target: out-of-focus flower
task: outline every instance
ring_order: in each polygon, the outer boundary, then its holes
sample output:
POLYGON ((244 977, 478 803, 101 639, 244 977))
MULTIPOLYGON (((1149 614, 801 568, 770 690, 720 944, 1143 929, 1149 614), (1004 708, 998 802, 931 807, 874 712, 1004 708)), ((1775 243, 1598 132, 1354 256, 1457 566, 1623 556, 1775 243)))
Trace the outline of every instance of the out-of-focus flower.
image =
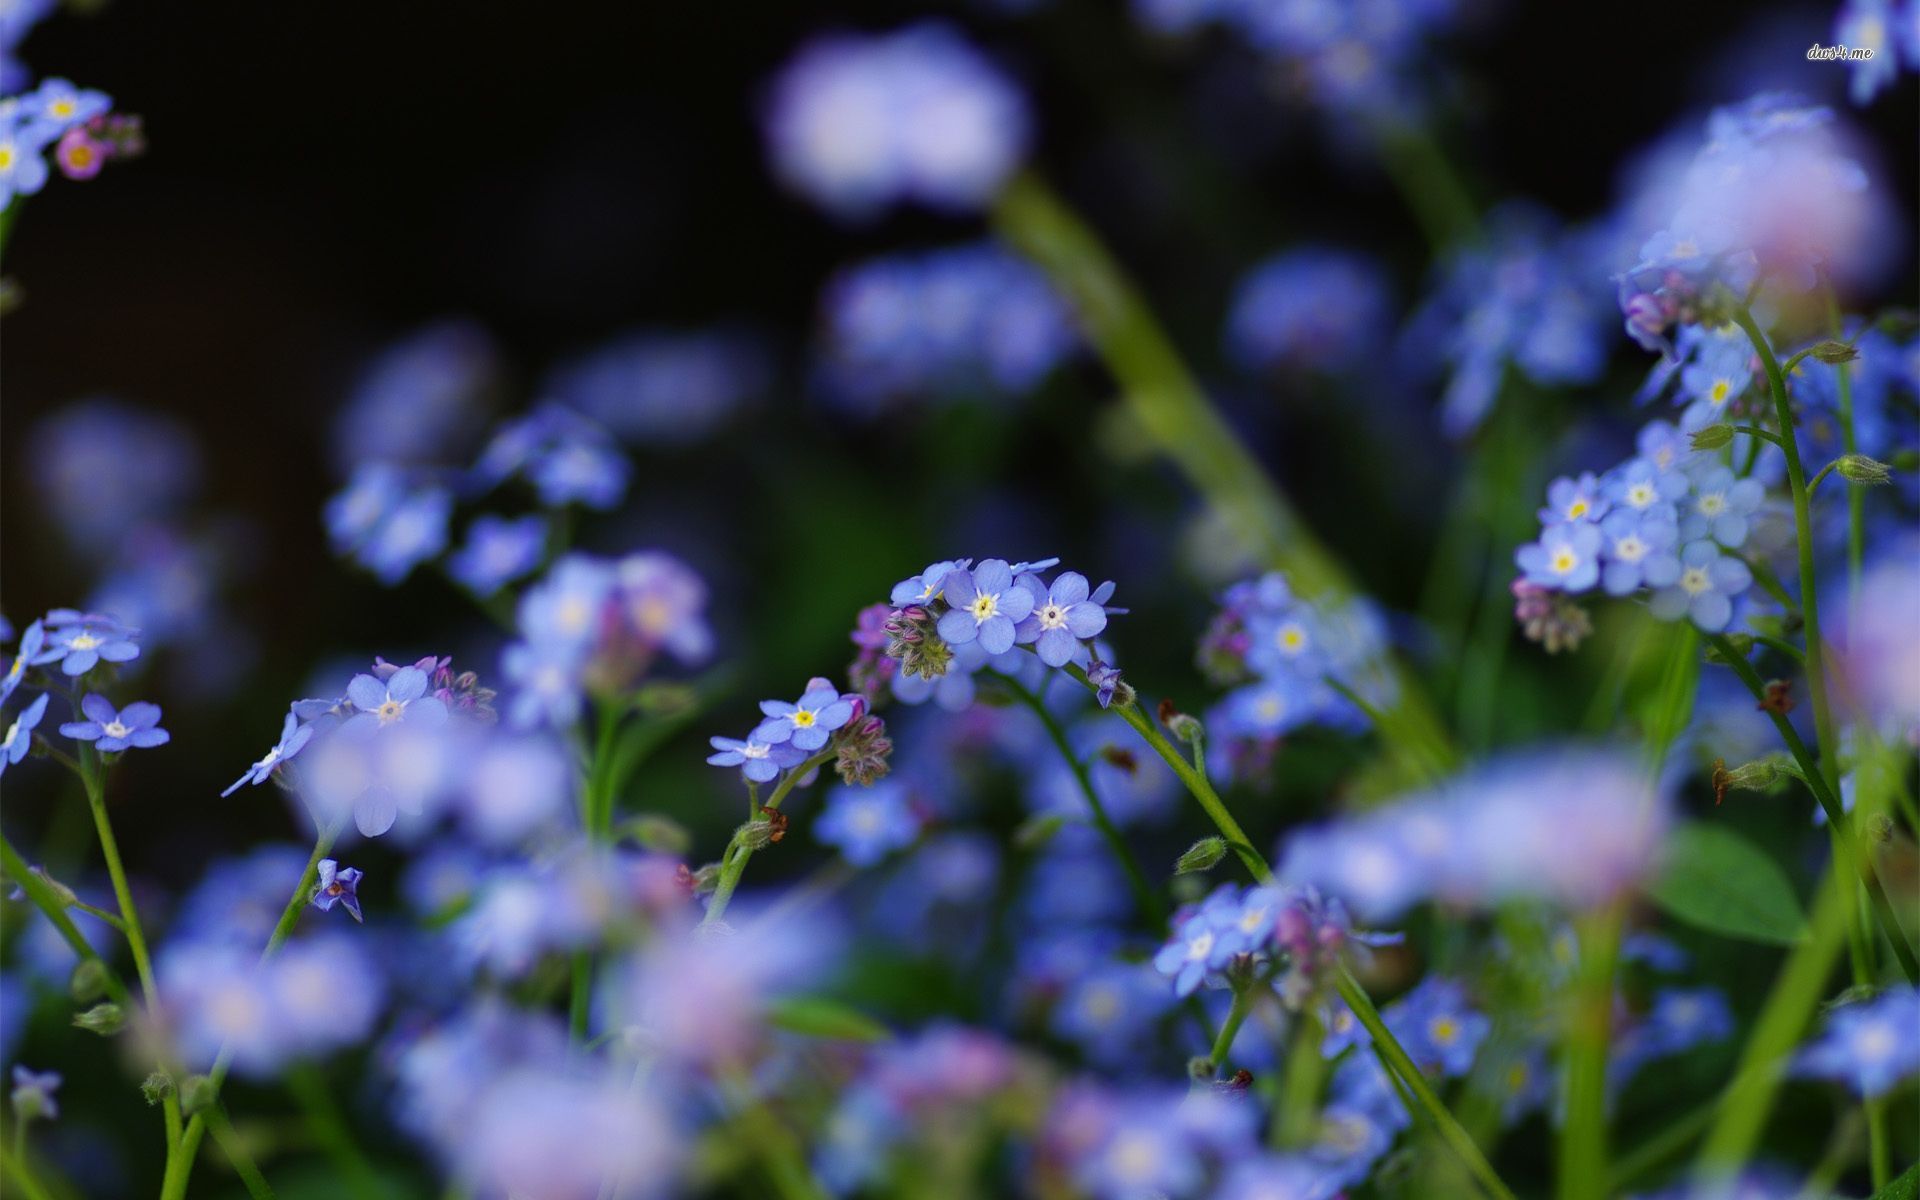
POLYGON ((720 329, 705 331, 650 331, 628 334, 553 369, 541 391, 598 422, 621 439, 638 447, 679 447, 705 440, 761 395, 770 383, 772 368, 766 347, 756 338, 741 331, 720 329))
POLYGON ((268 779, 281 764, 295 757, 313 737, 314 726, 301 724, 297 716, 290 711, 284 719, 280 739, 262 758, 253 763, 241 777, 221 793, 224 798, 246 785, 257 785, 268 779))
POLYGON ((35 486, 36 501, 44 505, 75 550, 98 558, 116 551, 134 519, 162 520, 175 515, 199 484, 202 456, 190 432, 175 419, 113 399, 95 398, 66 405, 35 424, 27 434, 24 459, 35 486))
POLYGON ((1848 609, 1837 644, 1844 694, 1876 723, 1892 721, 1905 733, 1920 728, 1920 638, 1914 637, 1913 616, 1920 607, 1920 550, 1910 538, 1897 540, 1864 574, 1856 603, 1848 609))
POLYGON ((321 1055, 365 1040, 385 1004, 384 980, 367 954, 351 937, 325 935, 289 941, 274 958, 261 962, 257 947, 190 942, 170 944, 158 956, 157 971, 169 1000, 167 1012, 176 1051, 187 1065, 205 1069, 223 1048, 231 1052, 234 1071, 250 1079, 268 1078, 294 1058, 321 1055))
POLYGON ((1539 541, 1520 547, 1515 558, 1527 582, 1536 586, 1576 593, 1592 588, 1600 579, 1599 553, 1602 539, 1600 527, 1593 522, 1579 521, 1550 526, 1543 530, 1539 541))
POLYGON ((926 21, 883 36, 830 35, 804 46, 773 81, 762 118, 774 171, 786 185, 842 218, 867 220, 893 204, 914 201, 939 210, 963 212, 984 208, 1025 155, 1030 121, 1025 101, 1004 74, 948 25, 926 21))
POLYGON ((1870 1099, 1884 1095, 1899 1082, 1920 1073, 1920 1039, 1914 1038, 1914 1029, 1920 1026, 1920 993, 1908 985, 1890 989, 1873 999, 1842 1006, 1830 1011, 1824 1033, 1800 1051, 1793 1070, 1799 1075, 1842 1082, 1857 1096, 1870 1099))
POLYGON ((1227 351, 1243 369, 1262 372, 1289 369, 1345 371, 1362 365, 1382 347, 1392 320, 1390 294, 1383 268, 1367 254, 1320 247, 1308 247, 1275 256, 1255 266, 1237 285, 1225 333, 1227 351))
POLYGON ((837 848, 850 865, 861 868, 873 867, 893 852, 911 845, 918 837, 923 823, 914 810, 907 786, 890 778, 866 787, 837 786, 827 793, 821 812, 813 824, 814 835, 822 842, 837 848))
POLYGON ((817 381, 827 400, 863 417, 918 400, 950 401, 1028 395, 1072 353, 1080 341, 1067 308, 1040 270, 991 242, 871 260, 840 271, 823 293, 817 381))
MULTIPOLYGON (((1848 95, 1855 105, 1865 105, 1895 80, 1918 35, 1909 34, 1907 47, 1896 44, 1900 21, 1910 26, 1917 20, 1911 4, 1897 5, 1891 0, 1844 0, 1836 14, 1833 34, 1834 48, 1843 47, 1849 51, 1866 50, 1869 55, 1863 59, 1849 57, 1850 82, 1848 95)), ((1920 69, 1920 64, 1908 57, 1905 64, 1908 70, 1920 69)))
POLYGON ((54 1094, 62 1084, 62 1076, 55 1072, 36 1072, 22 1065, 15 1065, 12 1070, 12 1089, 10 1098, 16 1120, 22 1122, 38 1119, 56 1119, 59 1114, 59 1107, 54 1094))
POLYGON ((0 739, 0 775, 10 765, 17 765, 30 751, 33 732, 43 718, 48 704, 49 696, 43 693, 27 705, 8 726, 4 739, 0 739))
POLYGON ((1650 608, 1654 615, 1664 620, 1675 620, 1686 615, 1703 631, 1718 632, 1726 628, 1732 618, 1732 602, 1752 585, 1752 572, 1741 559, 1723 553, 1720 548, 1710 541, 1694 541, 1681 550, 1679 578, 1670 586, 1662 587, 1652 595, 1650 608))
POLYGON ((125 663, 139 657, 139 631, 127 628, 111 617, 94 614, 72 614, 70 618, 56 621, 53 614, 49 614, 49 649, 42 654, 48 662, 58 657, 62 673, 70 677, 82 676, 100 662, 125 663))
POLYGON ((450 449, 467 444, 478 433, 488 393, 499 371, 496 351, 484 330, 471 322, 452 320, 432 323, 382 351, 362 372, 333 426, 333 458, 342 474, 370 461, 415 467, 442 463, 450 449))

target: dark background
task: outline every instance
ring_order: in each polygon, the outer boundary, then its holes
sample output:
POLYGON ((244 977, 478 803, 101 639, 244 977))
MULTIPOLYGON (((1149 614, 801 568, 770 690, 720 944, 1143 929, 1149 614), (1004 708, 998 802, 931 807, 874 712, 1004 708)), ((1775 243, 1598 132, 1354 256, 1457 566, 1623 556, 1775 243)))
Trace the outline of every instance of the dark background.
MULTIPOLYGON (((1095 365, 1078 366, 1013 413, 942 412, 853 427, 806 396, 803 357, 820 282, 834 266, 866 253, 977 237, 979 224, 910 214, 850 230, 780 192, 766 173, 754 110, 763 82, 807 35, 826 27, 889 28, 919 14, 894 5, 122 5, 48 20, 22 46, 31 68, 102 88, 147 120, 151 153, 81 186, 56 178, 20 216, 6 264, 27 302, 8 318, 0 444, 4 474, 5 609, 14 619, 81 598, 93 584, 42 521, 20 460, 27 428, 58 404, 99 392, 158 407, 188 422, 207 449, 206 509, 251 517, 250 574, 231 601, 260 653, 241 690, 169 714, 180 745, 143 767, 141 791, 208 799, 212 830, 136 805, 128 837, 205 848, 284 828, 275 806, 210 799, 264 745, 318 662, 481 646, 453 630, 484 628, 461 595, 426 573, 390 592, 328 554, 318 508, 337 483, 327 462, 328 423, 370 353, 431 319, 466 314, 491 330, 525 389, 553 361, 628 327, 748 319, 773 336, 786 368, 761 410, 714 447, 641 458, 628 508, 587 537, 605 549, 659 542, 690 556, 715 582, 715 618, 746 695, 785 694, 800 677, 842 666, 849 615, 901 575, 961 545, 1064 554, 1094 577, 1118 576, 1138 609, 1122 649, 1177 689, 1206 607, 1204 587, 1163 570, 1190 502, 1184 486, 1151 464, 1112 464, 1098 447, 1111 388, 1095 365)), ((1393 265, 1403 306, 1418 299, 1430 251, 1388 182, 1314 116, 1263 97, 1252 62, 1224 36, 1180 48, 1153 42, 1115 5, 1065 0, 1021 17, 970 8, 943 10, 999 55, 1032 93, 1040 142, 1035 160, 1112 241, 1203 375, 1220 380, 1290 493, 1370 590, 1400 608, 1415 603, 1454 459, 1413 395, 1391 438, 1360 395, 1285 406, 1220 368, 1217 335, 1233 281, 1255 259, 1297 241, 1325 239, 1368 248, 1393 265)), ((1606 210, 1623 160, 1680 121, 1771 81, 1835 96, 1844 69, 1803 61, 1807 43, 1830 38, 1831 5, 1505 5, 1454 40, 1460 84, 1437 133, 1480 202, 1528 195, 1577 220, 1606 210)), ((1912 212, 1916 93, 1911 74, 1869 110, 1847 112, 1890 150, 1888 188, 1912 212)), ((1620 339, 1613 377, 1576 398, 1616 414, 1647 359, 1620 339)), ((195 873, 163 854, 135 854, 151 870, 195 873)))

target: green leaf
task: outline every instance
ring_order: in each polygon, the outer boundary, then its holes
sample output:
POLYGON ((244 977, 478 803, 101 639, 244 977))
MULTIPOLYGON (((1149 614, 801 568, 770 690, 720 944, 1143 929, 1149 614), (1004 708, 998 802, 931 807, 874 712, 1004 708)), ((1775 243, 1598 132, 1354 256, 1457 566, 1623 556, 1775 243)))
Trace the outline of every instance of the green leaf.
POLYGON ((1680 826, 1668 840, 1666 867, 1646 888, 1647 895, 1673 916, 1701 928, 1730 937, 1778 945, 1797 943, 1807 934, 1805 918, 1787 876, 1771 857, 1732 829, 1719 825, 1695 822, 1680 826))
POLYGON ((822 997, 796 997, 774 1003, 769 1014, 771 1024, 787 1031, 805 1036, 848 1041, 877 1042, 892 1039, 891 1031, 872 1018, 835 1000, 822 997))
POLYGON ((1889 1183, 1886 1187, 1875 1193, 1871 1200, 1913 1200, 1920 1195, 1920 1164, 1915 1164, 1889 1183))

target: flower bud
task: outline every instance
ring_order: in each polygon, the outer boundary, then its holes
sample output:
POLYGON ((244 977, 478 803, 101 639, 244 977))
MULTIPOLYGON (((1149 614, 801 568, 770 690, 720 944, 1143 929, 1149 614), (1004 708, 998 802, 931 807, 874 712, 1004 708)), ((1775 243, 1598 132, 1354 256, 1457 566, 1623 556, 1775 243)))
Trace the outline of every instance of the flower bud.
POLYGON ((742 844, 748 849, 756 852, 765 848, 776 840, 774 823, 765 817, 761 817, 740 826, 736 832, 742 844))
POLYGON ((720 872, 720 865, 716 863, 709 863, 693 871, 691 876, 692 890, 695 895, 710 893, 716 888, 720 872))
POLYGON ((1835 470, 1850 482, 1870 486, 1887 484, 1890 479, 1890 469, 1888 465, 1865 455, 1850 454, 1842 456, 1837 462, 1835 470))
POLYGON ((1205 733, 1204 726, 1198 718, 1188 713, 1178 712, 1171 715, 1165 722, 1170 733, 1178 740, 1186 744, 1197 748, 1203 744, 1205 733))
POLYGON ((1811 355, 1820 362, 1830 364, 1839 364, 1849 362, 1858 358, 1858 351, 1854 346, 1840 341, 1828 340, 1820 343, 1812 348, 1811 355))
POLYGON ((1175 865, 1175 874, 1188 874, 1207 871, 1224 859, 1228 847, 1224 839, 1216 835, 1198 840, 1178 858, 1175 865))
POLYGON ((1197 1082, 1211 1081, 1215 1072, 1215 1065, 1211 1059, 1205 1056, 1195 1056, 1188 1061, 1188 1073, 1190 1080, 1197 1082))
POLYGON ((76 1002, 83 1003, 96 999, 106 993, 109 976, 106 967, 99 959, 88 958, 80 961, 71 974, 69 984, 70 995, 76 1002))
POLYGON ((1731 424, 1717 423, 1702 428, 1691 435, 1691 448, 1696 451, 1711 451, 1723 448, 1730 444, 1735 434, 1731 424))
POLYGON ((72 1017, 72 1024, 77 1027, 102 1036, 112 1036, 125 1027, 125 1014, 120 1005, 106 1001, 72 1017))
POLYGON ((148 1075, 141 1085, 142 1094, 149 1106, 156 1106, 175 1094, 175 1084, 171 1075, 163 1071, 155 1070, 148 1075))

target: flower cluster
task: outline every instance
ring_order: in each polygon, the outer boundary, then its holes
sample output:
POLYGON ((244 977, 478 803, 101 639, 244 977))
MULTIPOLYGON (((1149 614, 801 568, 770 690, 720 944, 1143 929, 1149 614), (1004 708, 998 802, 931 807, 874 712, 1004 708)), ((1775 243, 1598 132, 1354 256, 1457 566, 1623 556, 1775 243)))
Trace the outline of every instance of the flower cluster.
POLYGON ((43 188, 49 175, 46 154, 50 146, 54 163, 66 178, 80 182, 97 176, 108 160, 135 157, 145 150, 140 118, 111 113, 112 100, 102 92, 77 87, 65 79, 49 78, 27 94, 6 97, 0 104, 0 208, 10 204, 18 197, 33 196, 43 188))
POLYGON ((1197 663, 1210 682, 1232 690, 1208 713, 1205 722, 1215 763, 1231 775, 1252 779, 1283 737, 1304 725, 1364 728, 1364 714, 1343 691, 1358 695, 1374 706, 1394 695, 1395 684, 1386 664, 1386 636, 1379 616, 1364 600, 1316 601, 1296 595, 1283 573, 1271 572, 1233 585, 1221 597, 1221 605, 1198 644, 1197 663))
POLYGON ((171 736, 159 723, 163 714, 158 706, 141 700, 117 707, 107 695, 93 689, 106 687, 118 675, 118 667, 139 658, 141 633, 109 615, 56 608, 26 626, 0 680, 0 706, 10 702, 22 687, 38 687, 42 693, 23 704, 0 743, 0 772, 28 756, 52 694, 60 693, 71 707, 73 719, 57 726, 60 735, 104 755, 162 746, 171 736))
POLYGON ((508 720, 516 727, 565 727, 579 715, 586 692, 610 693, 631 687, 666 655, 684 666, 699 666, 711 655, 713 639, 705 614, 707 591, 704 581, 682 561, 664 552, 643 550, 612 561, 572 553, 557 560, 545 576, 520 597, 517 620, 518 641, 508 647, 502 658, 502 674, 518 688, 508 707, 508 720))
POLYGON ((1770 92, 1713 112, 1705 140, 1674 187, 1667 223, 1643 244, 1636 265, 1618 277, 1618 295, 1628 334, 1646 349, 1672 353, 1674 331, 1687 325, 1719 325, 1730 305, 1742 303, 1751 289, 1764 282, 1790 293, 1807 291, 1821 281, 1851 281, 1880 269, 1890 220, 1863 167, 1845 145, 1831 110, 1770 92))
POLYGON ((830 280, 824 292, 816 381, 821 394, 837 407, 859 415, 873 415, 916 400, 952 401, 973 398, 1020 397, 1032 391, 1075 350, 1079 340, 1065 305, 1039 270, 992 242, 875 259, 843 269, 830 280))
POLYGON ((1175 913, 1170 939, 1154 956, 1153 967, 1172 980, 1176 995, 1187 996, 1205 982, 1221 987, 1230 976, 1268 981, 1290 1008, 1299 1009, 1319 992, 1349 946, 1375 945, 1399 940, 1397 936, 1355 933, 1342 904, 1310 886, 1265 886, 1248 889, 1223 883, 1203 901, 1175 913))
POLYGON ((803 47, 783 69, 770 88, 762 120, 774 171, 787 186, 842 218, 867 220, 894 204, 913 201, 939 210, 965 212, 984 208, 1025 155, 1030 120, 1024 99, 1002 72, 948 25, 927 21, 878 37, 844 34, 822 37, 803 47))
POLYGON ((1435 788, 1368 812, 1292 833, 1283 843, 1279 875, 1285 881, 1313 884, 1345 902, 1362 920, 1392 920, 1421 900, 1482 909, 1512 898, 1536 898, 1583 911, 1623 892, 1655 869, 1670 818, 1665 790, 1632 754, 1608 749, 1569 749, 1528 751, 1489 761, 1435 788))
MULTIPOLYGON (((1740 477, 1716 455, 1692 451, 1683 435, 1665 421, 1655 420, 1640 431, 1637 455, 1602 475, 1557 478, 1549 488, 1539 540, 1519 548, 1514 556, 1526 587, 1575 595, 1599 588, 1617 598, 1648 592, 1651 612, 1662 620, 1688 619, 1708 633, 1726 629, 1734 617, 1734 605, 1752 585, 1753 573, 1739 554, 1764 499, 1764 486, 1753 477, 1740 477)), ((1580 630, 1542 623, 1542 639, 1577 643, 1580 630)), ((1533 635, 1535 616, 1519 614, 1533 635)))

